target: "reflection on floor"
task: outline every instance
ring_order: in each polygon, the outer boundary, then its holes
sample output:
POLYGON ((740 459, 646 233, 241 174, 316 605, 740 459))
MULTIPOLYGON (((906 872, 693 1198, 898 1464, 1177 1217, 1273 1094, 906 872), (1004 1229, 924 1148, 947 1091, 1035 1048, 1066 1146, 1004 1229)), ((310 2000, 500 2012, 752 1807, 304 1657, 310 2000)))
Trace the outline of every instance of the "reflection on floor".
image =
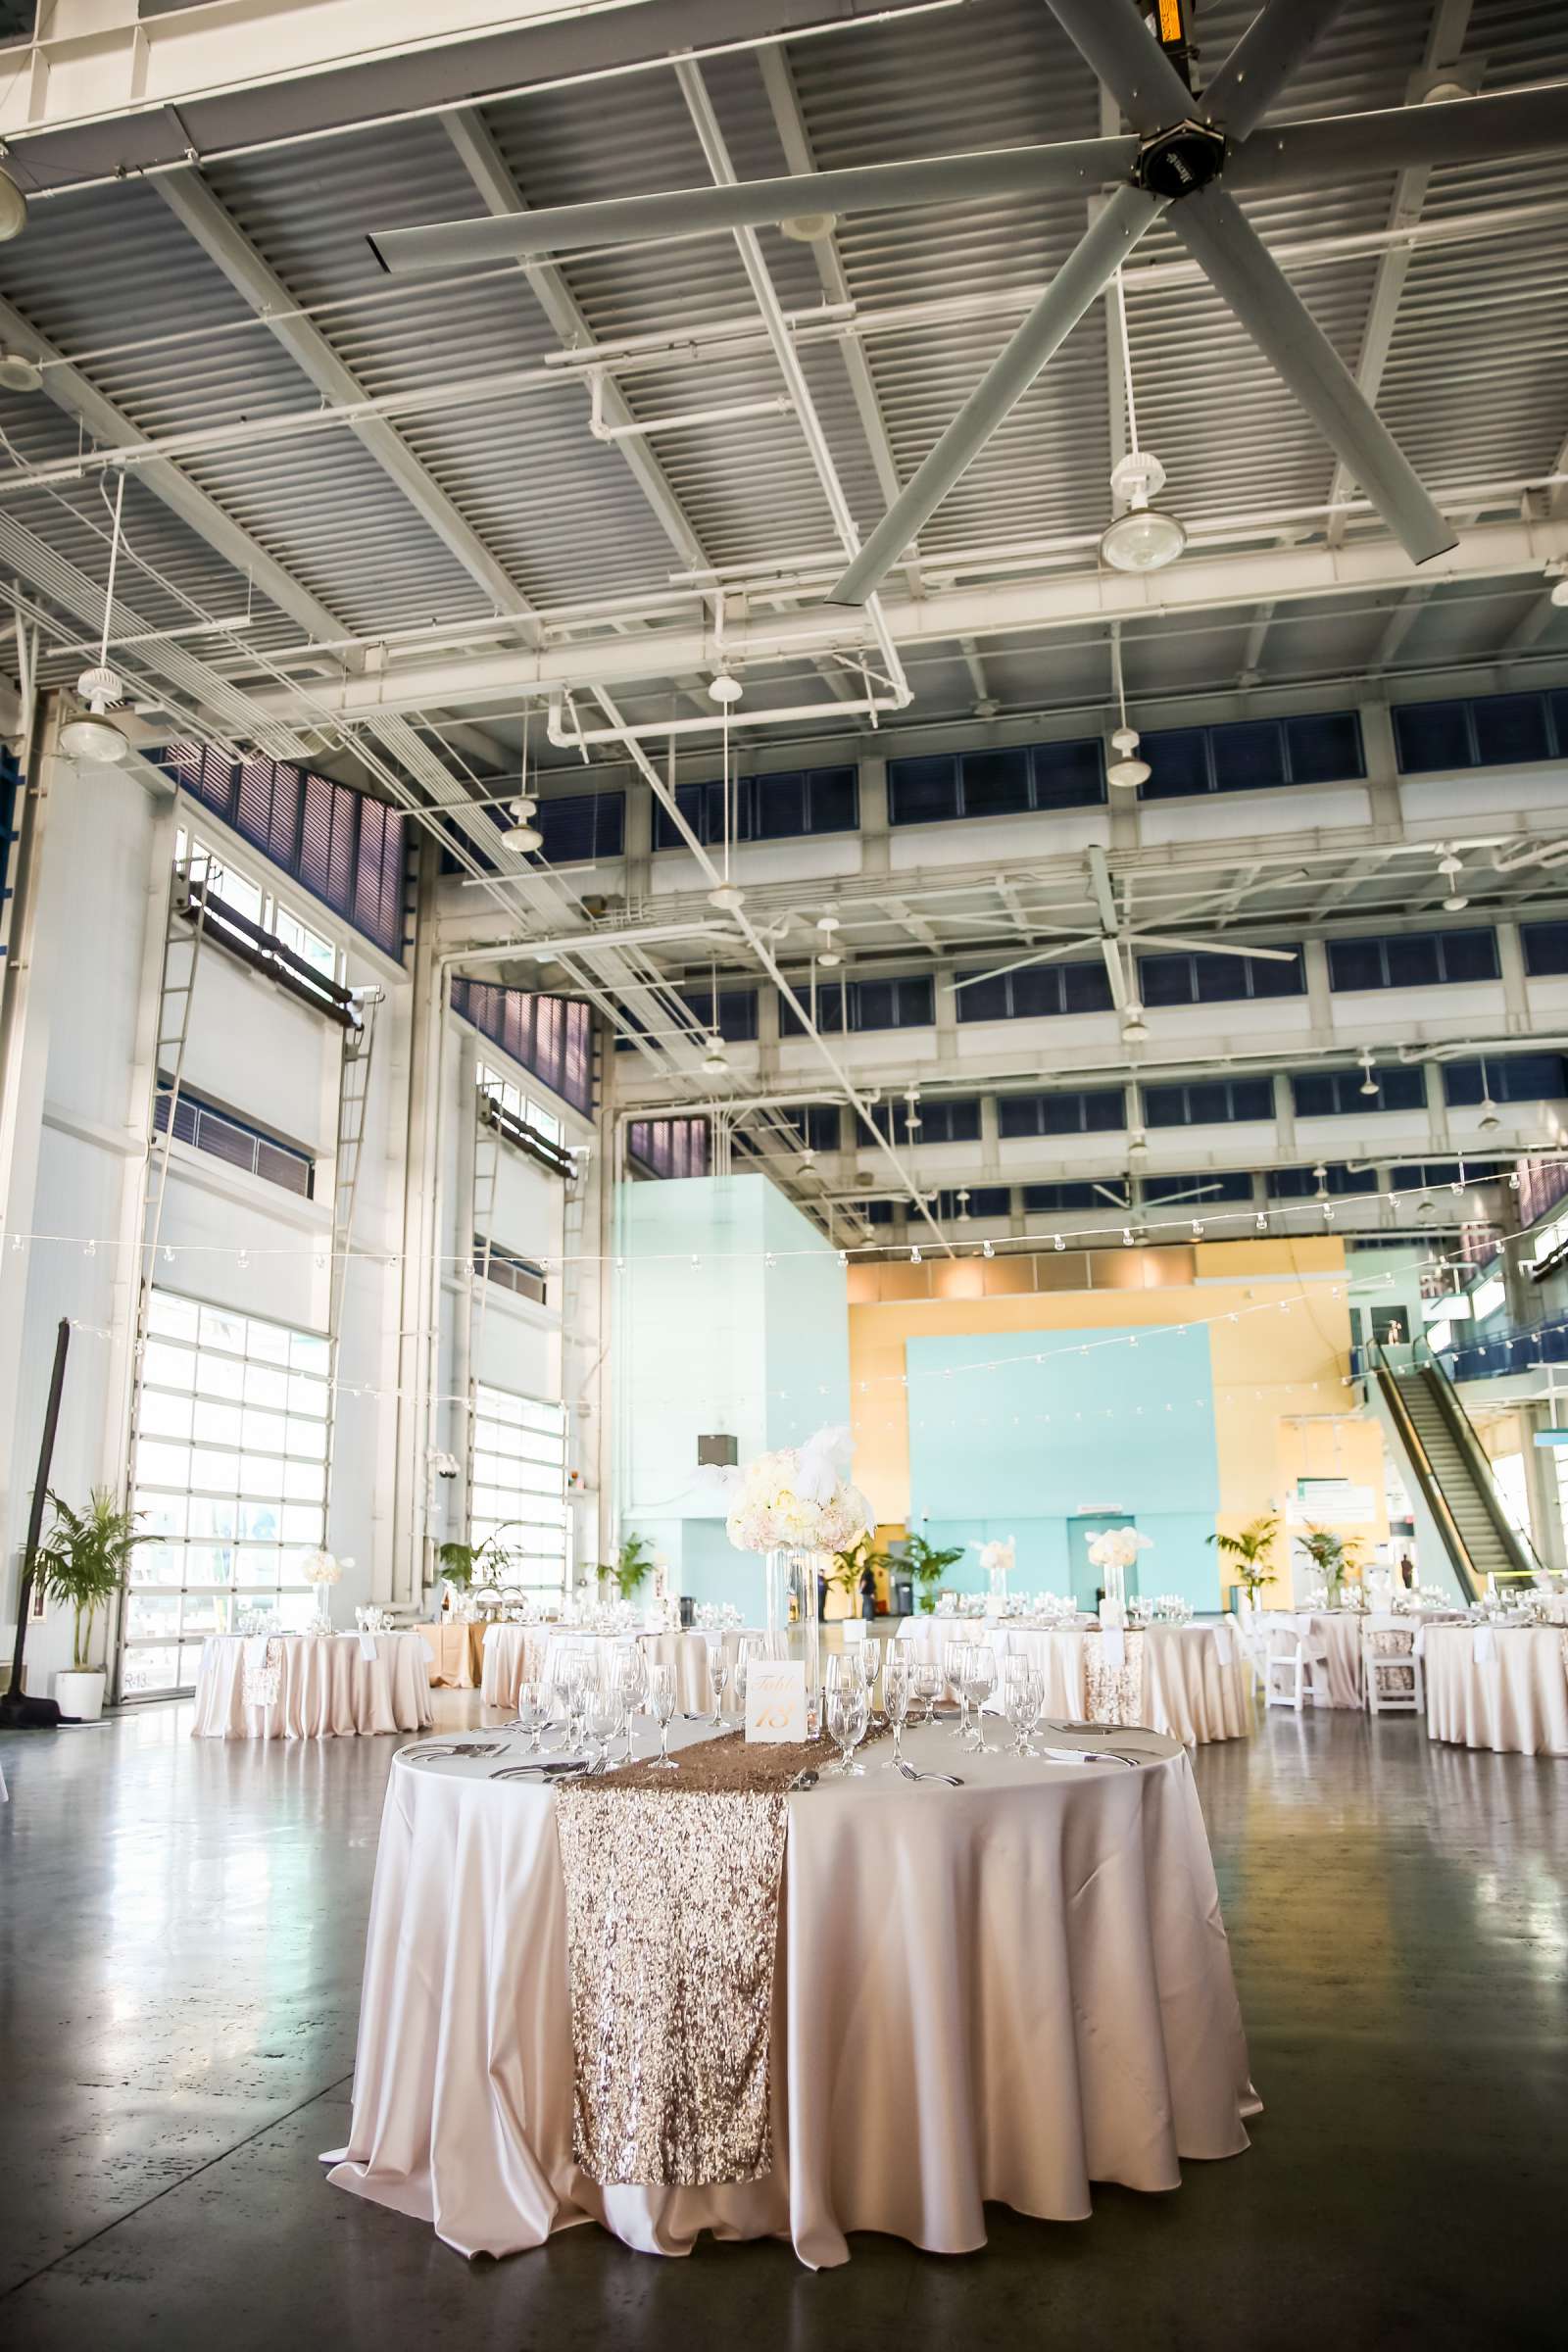
MULTIPOLYGON (((1197 1755, 1264 2113, 1248 2156, 1197 2167, 1168 2199, 1102 2190, 1091 2224, 1049 2227, 994 2210, 988 2250, 955 2262, 861 2238, 847 2269, 813 2278, 781 2246, 706 2246, 688 2262, 657 2262, 584 2229, 509 2263, 466 2265, 422 2227, 327 2188, 315 2158, 344 2137, 364 1929, 390 1739, 303 1744, 192 1742, 188 1708, 166 1707, 79 1733, 0 1740, 13 1804, 0 1808, 0 1971, 5 2024, 0 2133, 0 2340, 19 2349, 284 2345, 662 2347, 744 2332, 748 2352, 910 2346, 1139 2345, 1141 2352, 1561 2345, 1568 2092, 1568 1764, 1433 1747, 1410 1719, 1272 1714, 1253 1739, 1197 1755)), ((475 1699, 437 1694, 442 1724, 476 1721, 475 1699)))

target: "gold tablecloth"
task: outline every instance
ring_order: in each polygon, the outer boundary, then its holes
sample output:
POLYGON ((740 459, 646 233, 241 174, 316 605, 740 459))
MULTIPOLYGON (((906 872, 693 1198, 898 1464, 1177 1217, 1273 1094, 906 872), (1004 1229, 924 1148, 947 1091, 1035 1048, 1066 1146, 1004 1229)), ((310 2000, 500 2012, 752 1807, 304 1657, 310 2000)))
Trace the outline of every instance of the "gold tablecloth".
POLYGON ((415 1627, 431 1655, 430 1684, 459 1689, 479 1689, 483 1671, 485 1626, 482 1622, 466 1623, 445 1619, 415 1627))

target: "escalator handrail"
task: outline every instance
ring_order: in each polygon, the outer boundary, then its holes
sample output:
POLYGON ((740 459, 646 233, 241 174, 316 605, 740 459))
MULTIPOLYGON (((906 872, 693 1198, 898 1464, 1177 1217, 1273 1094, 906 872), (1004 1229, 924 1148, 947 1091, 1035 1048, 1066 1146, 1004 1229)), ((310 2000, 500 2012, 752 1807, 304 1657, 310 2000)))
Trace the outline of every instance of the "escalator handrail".
POLYGON ((1486 1509, 1509 1558, 1515 1579, 1538 1582, 1541 1563, 1532 1544, 1522 1536, 1504 1510, 1497 1495, 1491 1461, 1444 1365, 1435 1355, 1426 1367, 1446 1425, 1465 1457, 1486 1509))
POLYGON ((1410 1413, 1399 1386, 1399 1379, 1387 1362, 1381 1342, 1371 1343, 1371 1362, 1384 1399, 1398 1429, 1408 1458, 1422 1488, 1424 1499, 1443 1528, 1452 1563, 1472 1601, 1479 1598, 1485 1588, 1410 1413))

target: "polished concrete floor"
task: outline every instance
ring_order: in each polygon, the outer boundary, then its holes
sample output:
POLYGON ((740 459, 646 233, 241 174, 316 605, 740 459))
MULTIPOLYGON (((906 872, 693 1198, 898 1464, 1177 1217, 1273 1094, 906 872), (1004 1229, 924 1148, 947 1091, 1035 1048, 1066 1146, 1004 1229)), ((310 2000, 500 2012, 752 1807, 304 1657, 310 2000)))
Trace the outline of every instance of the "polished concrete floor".
POLYGON ((281 1746, 191 1742, 188 1710, 162 1707, 94 1731, 0 1739, 13 1802, 0 1810, 0 2345, 51 2349, 465 2346, 467 2352, 743 2344, 745 2352, 1136 2346, 1142 2351, 1564 2346, 1568 2330, 1568 1764, 1435 1748, 1415 1721, 1273 1714, 1251 1740, 1197 1757, 1264 2113, 1247 2156, 1192 2167, 1172 2197, 1100 2191, 1090 2224, 1052 2227, 994 2210, 989 2248, 959 2261, 923 2256, 887 2239, 857 2239, 849 2267, 812 2277, 781 2245, 710 2246, 685 2263, 638 2256, 588 2229, 508 2262, 466 2264, 426 2229, 325 2186, 316 2157, 344 2138, 362 1945, 390 1740, 281 1746))

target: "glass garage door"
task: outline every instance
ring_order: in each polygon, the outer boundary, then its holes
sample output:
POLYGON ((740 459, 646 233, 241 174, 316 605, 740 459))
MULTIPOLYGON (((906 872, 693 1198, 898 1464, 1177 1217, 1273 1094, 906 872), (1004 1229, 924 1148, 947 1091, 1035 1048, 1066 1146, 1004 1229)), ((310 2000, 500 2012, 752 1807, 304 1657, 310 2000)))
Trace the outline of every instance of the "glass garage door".
POLYGON ((494 1531, 514 1558, 503 1581, 542 1595, 561 1595, 567 1582, 569 1514, 565 1496, 566 1415, 564 1406, 536 1400, 480 1383, 476 1385, 469 1500, 469 1543, 478 1545, 494 1531))
POLYGON ((314 1612, 315 1596, 300 1573, 304 1554, 324 1543, 328 1400, 328 1344, 325 1337, 219 1308, 162 1290, 153 1292, 134 1439, 134 1500, 141 1532, 154 1538, 133 1553, 123 1626, 122 1695, 133 1699, 191 1690, 204 1635, 233 1630, 235 1612, 257 1604, 271 1609, 284 1630, 303 1626, 314 1612))

